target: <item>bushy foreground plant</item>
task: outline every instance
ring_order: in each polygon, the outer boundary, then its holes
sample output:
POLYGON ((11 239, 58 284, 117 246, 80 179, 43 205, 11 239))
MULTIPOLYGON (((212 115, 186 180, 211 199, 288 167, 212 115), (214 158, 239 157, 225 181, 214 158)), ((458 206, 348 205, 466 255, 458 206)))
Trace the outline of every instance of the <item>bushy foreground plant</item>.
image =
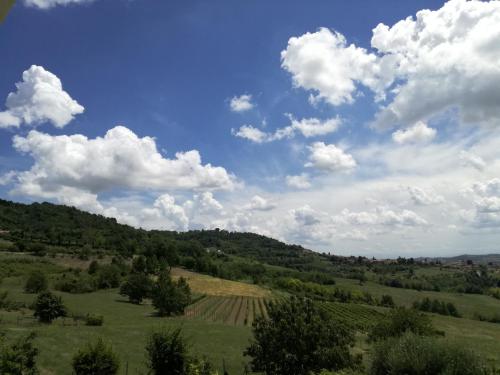
POLYGON ((410 375, 487 375, 489 372, 481 359, 470 350, 450 344, 442 339, 420 336, 411 332, 407 332, 399 337, 395 337, 375 344, 373 358, 370 370, 370 375, 397 375, 401 374, 410 375))
POLYGON ((102 339, 98 339, 95 344, 89 344, 84 348, 78 351, 73 358, 72 365, 75 375, 113 375, 117 373, 119 368, 119 362, 118 358, 110 346, 105 344, 102 339))
POLYGON ((211 364, 205 360, 199 359, 190 355, 188 345, 182 334, 182 330, 178 328, 171 330, 165 329, 155 332, 150 335, 146 346, 147 358, 147 364, 151 375, 161 375, 165 374, 174 375, 213 375, 217 374, 213 370, 211 364))
POLYGON ((439 332, 433 327, 431 319, 426 315, 413 309, 408 309, 401 307, 390 311, 387 317, 374 326, 368 336, 369 341, 380 341, 392 337, 398 337, 403 335, 404 333, 409 332, 422 336, 429 336, 438 334, 439 332))
POLYGON ((358 365, 361 358, 353 357, 350 350, 354 343, 354 335, 352 331, 337 321, 328 313, 317 307, 311 300, 293 297, 291 299, 276 303, 271 303, 268 309, 269 318, 260 317, 254 322, 253 329, 254 340, 244 353, 252 358, 250 363, 253 371, 262 372, 268 375, 308 375, 312 373, 317 374, 324 369, 334 371, 358 365))
POLYGON ((36 364, 36 358, 38 354, 38 349, 32 344, 36 336, 33 332, 28 335, 20 338, 13 343, 7 343, 6 340, 5 334, 0 334, 0 374, 19 375, 35 375, 39 374, 36 364))

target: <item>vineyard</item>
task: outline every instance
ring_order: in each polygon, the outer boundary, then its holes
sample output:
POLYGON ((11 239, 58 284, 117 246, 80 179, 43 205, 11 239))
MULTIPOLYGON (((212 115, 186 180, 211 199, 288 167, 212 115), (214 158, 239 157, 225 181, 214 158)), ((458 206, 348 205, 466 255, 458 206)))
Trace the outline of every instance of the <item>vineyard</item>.
POLYGON ((383 313, 368 306, 358 304, 348 303, 326 302, 321 305, 323 309, 329 312, 340 321, 358 330, 365 331, 370 328, 384 317, 383 313))
POLYGON ((236 296, 206 296, 186 308, 184 314, 185 318, 197 319, 233 325, 240 325, 251 326, 253 321, 259 316, 263 316, 267 317, 267 307, 268 299, 258 297, 236 296))

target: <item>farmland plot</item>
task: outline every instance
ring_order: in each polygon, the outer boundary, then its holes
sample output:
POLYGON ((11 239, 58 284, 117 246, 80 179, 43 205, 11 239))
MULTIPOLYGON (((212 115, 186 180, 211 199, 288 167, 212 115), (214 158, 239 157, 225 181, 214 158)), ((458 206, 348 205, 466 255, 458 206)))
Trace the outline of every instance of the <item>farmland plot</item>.
POLYGON ((251 326, 256 317, 263 316, 267 317, 267 299, 259 297, 237 296, 206 296, 195 303, 187 307, 184 312, 184 316, 187 318, 204 320, 205 321, 219 322, 231 325, 238 325, 251 326))

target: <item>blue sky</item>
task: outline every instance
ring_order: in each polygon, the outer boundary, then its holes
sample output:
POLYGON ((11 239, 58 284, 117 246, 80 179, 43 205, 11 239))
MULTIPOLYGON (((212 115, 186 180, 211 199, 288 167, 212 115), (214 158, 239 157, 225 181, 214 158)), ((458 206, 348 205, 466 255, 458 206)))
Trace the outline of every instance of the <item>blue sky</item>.
POLYGON ((500 216, 500 184, 497 157, 500 90, 499 56, 500 50, 500 2, 462 1, 307 1, 219 1, 19 0, 0 28, 2 67, 0 82, 0 197, 25 202, 46 200, 75 206, 137 226, 162 229, 221 228, 258 232, 315 249, 340 253, 382 256, 412 256, 497 251, 500 216))

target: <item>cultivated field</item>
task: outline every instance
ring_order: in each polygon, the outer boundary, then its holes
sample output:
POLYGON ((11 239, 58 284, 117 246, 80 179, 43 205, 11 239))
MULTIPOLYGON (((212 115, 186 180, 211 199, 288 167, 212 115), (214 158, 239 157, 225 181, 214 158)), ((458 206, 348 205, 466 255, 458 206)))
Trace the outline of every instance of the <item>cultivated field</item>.
POLYGON ((241 296, 261 298, 270 297, 272 293, 268 290, 256 285, 222 279, 189 271, 179 268, 173 268, 171 272, 173 278, 183 277, 186 278, 191 288, 192 292, 199 294, 203 294, 213 296, 241 296))
POLYGON ((199 319, 206 321, 217 322, 234 325, 238 325, 251 326, 253 321, 260 316, 267 316, 267 299, 263 298, 242 296, 232 296, 228 297, 216 296, 208 296, 185 308, 185 318, 199 319))

